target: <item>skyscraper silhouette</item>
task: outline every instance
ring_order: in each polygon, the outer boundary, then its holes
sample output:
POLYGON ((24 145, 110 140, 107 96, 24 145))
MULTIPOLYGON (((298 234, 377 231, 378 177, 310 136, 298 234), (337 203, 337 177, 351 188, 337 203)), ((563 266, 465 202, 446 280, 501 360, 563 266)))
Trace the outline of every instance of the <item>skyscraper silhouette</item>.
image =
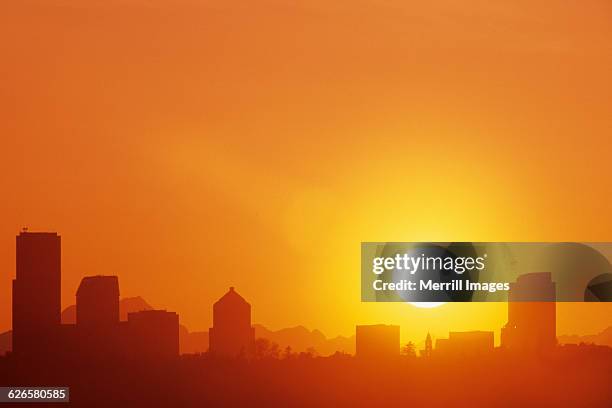
POLYGON ((119 285, 117 276, 93 276, 83 278, 77 291, 76 298, 76 311, 77 325, 82 328, 93 327, 103 329, 118 324, 119 320, 119 285))
POLYGON ((52 350, 61 319, 61 239, 56 233, 28 232, 24 230, 16 238, 16 277, 13 281, 12 292, 12 301, 13 351, 20 355, 33 355, 41 353, 47 353, 52 350))
POLYGON ((234 287, 230 287, 229 291, 213 304, 213 326, 209 331, 209 351, 213 354, 226 356, 251 355, 253 352, 255 336, 254 329, 251 325, 251 305, 241 296, 235 291, 234 287))
MULTIPOLYGON (((119 284, 117 276, 90 276, 82 279, 76 294, 76 326, 62 325, 62 341, 64 346, 74 344, 86 359, 105 359, 113 356, 117 356, 128 352, 128 333, 120 327, 119 316, 119 284)), ((70 352, 70 346, 65 351, 70 352)))
POLYGON ((501 347, 522 351, 536 351, 550 348, 556 345, 556 321, 555 284, 551 279, 551 273, 531 273, 520 276, 515 283, 510 284, 508 311, 508 323, 502 328, 501 337, 501 347))

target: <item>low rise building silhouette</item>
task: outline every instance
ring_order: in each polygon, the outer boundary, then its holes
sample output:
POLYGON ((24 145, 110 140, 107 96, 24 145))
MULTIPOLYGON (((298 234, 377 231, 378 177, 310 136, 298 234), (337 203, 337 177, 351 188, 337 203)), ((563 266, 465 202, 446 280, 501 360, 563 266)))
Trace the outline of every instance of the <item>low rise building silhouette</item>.
POLYGON ((178 357, 179 353, 179 318, 177 313, 160 310, 146 310, 133 313, 129 313, 126 328, 128 339, 129 355, 133 358, 151 360, 166 359, 178 357))
POLYGON ((400 327, 396 325, 384 325, 360 325, 356 326, 356 357, 369 359, 386 358, 391 358, 398 357, 400 352, 400 327))
POLYGON ((494 347, 494 332, 490 331, 467 331, 465 332, 449 332, 449 336, 448 339, 436 339, 435 355, 452 355, 471 356, 485 353, 493 351, 494 347))
POLYGON ((212 354, 230 357, 242 355, 248 356, 252 355, 254 350, 255 334, 254 329, 251 325, 251 305, 241 296, 236 292, 234 287, 230 287, 228 292, 219 299, 213 306, 213 326, 209 331, 209 352, 212 354))

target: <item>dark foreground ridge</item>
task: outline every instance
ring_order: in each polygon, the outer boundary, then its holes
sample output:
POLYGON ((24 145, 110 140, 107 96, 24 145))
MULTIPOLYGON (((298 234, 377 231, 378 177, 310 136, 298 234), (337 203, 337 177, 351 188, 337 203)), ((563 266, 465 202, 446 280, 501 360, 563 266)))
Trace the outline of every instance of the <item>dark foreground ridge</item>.
POLYGON ((42 385, 70 386, 71 405, 80 407, 243 406, 281 407, 294 406, 364 407, 379 406, 463 406, 476 407, 555 406, 608 407, 612 397, 611 380, 612 348, 600 346, 560 346, 545 355, 526 357, 499 350, 494 353, 476 358, 454 358, 438 356, 419 358, 405 356, 392 360, 365 360, 341 353, 328 357, 315 357, 306 353, 279 358, 263 357, 254 359, 216 358, 208 354, 183 356, 170 361, 83 360, 61 361, 24 361, 11 356, 0 358, 0 383, 7 386, 42 385))

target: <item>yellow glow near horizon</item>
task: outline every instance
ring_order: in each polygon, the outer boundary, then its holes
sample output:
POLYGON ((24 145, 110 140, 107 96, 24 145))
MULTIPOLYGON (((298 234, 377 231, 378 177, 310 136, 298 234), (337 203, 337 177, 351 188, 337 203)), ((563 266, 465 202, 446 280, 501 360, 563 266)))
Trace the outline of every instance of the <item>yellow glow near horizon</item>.
POLYGON ((407 302, 410 304, 418 308, 433 308, 438 307, 444 304, 446 302, 407 302))

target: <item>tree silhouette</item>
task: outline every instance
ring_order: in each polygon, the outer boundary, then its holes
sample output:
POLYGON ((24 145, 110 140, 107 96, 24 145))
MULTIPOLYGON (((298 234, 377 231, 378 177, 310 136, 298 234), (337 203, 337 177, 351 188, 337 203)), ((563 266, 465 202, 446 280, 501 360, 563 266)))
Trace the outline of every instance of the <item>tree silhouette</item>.
POLYGON ((416 351, 414 343, 411 341, 407 342, 402 348, 402 354, 409 357, 416 357, 416 351))
POLYGON ((284 350, 283 357, 284 358, 286 359, 291 358, 295 355, 294 354, 292 351, 292 350, 291 346, 287 346, 284 350))
POLYGON ((255 341, 255 358, 259 359, 272 358, 278 359, 280 356, 280 350, 278 344, 269 340, 265 338, 257 338, 255 341))

